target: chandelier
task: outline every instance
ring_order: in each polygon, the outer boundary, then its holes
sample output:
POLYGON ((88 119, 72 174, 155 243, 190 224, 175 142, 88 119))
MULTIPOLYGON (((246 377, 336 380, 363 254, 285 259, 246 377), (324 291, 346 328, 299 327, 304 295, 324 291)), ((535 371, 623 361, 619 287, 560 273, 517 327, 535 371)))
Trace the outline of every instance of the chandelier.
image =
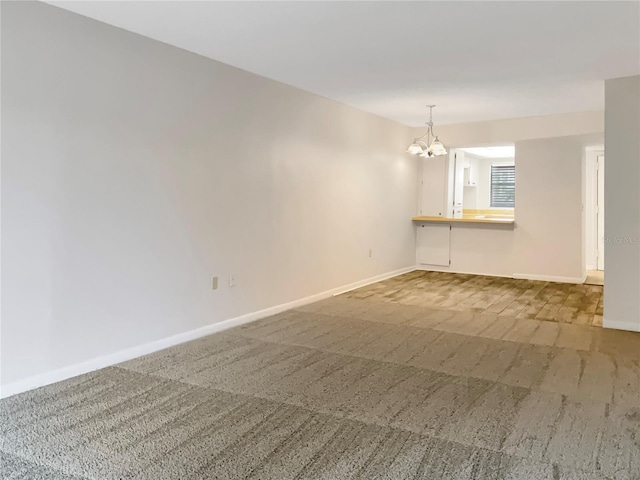
POLYGON ((426 133, 420 137, 414 139, 413 143, 406 149, 407 153, 424 157, 438 156, 448 154, 443 144, 433 132, 432 110, 437 105, 427 105, 430 109, 430 116, 426 133), (427 137, 426 142, 422 140, 425 136, 427 137), (431 136, 434 139, 431 141, 431 136))

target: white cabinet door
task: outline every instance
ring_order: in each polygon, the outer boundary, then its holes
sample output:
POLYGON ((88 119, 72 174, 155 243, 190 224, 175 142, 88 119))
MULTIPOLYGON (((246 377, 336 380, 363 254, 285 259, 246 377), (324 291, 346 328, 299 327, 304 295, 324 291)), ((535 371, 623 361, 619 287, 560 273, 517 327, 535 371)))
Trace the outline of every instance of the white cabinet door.
POLYGON ((473 186, 473 187, 477 186, 478 176, 478 162, 475 158, 471 160, 470 159, 467 174, 467 181, 465 182, 465 186, 473 186))
POLYGON ((420 213, 423 216, 446 216, 445 201, 447 177, 446 158, 445 156, 424 158, 422 166, 421 204, 420 213))
POLYGON ((438 266, 450 266, 450 242, 451 226, 448 224, 419 224, 417 230, 417 244, 416 259, 418 264, 438 266))

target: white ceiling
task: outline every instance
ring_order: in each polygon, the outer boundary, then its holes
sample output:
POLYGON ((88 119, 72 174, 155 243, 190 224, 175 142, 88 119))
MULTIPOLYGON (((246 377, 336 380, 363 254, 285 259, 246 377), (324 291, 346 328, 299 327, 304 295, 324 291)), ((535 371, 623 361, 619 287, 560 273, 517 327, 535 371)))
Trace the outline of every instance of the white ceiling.
POLYGON ((303 89, 409 125, 423 125, 428 116, 427 103, 438 104, 433 116, 436 124, 454 123, 604 109, 603 79, 640 74, 640 2, 482 2, 210 2, 150 1, 134 2, 89 1, 53 2, 49 3, 303 89))

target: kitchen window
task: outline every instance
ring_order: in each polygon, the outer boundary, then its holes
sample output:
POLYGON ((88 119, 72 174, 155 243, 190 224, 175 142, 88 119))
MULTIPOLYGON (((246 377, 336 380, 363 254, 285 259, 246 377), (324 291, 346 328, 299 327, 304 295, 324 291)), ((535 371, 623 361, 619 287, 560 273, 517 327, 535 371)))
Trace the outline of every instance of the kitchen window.
POLYGON ((515 165, 491 165, 491 191, 490 206, 493 208, 515 208, 515 165))

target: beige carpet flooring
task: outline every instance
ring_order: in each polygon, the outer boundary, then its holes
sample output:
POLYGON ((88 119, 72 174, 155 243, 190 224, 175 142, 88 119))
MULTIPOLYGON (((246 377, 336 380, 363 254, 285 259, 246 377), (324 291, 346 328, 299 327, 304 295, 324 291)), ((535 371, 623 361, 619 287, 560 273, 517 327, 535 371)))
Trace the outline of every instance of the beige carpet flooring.
POLYGON ((596 327, 505 316, 494 313, 450 310, 339 296, 86 375, 0 401, 0 457, 2 478, 49 479, 414 479, 595 479, 640 480, 640 334, 606 330, 596 327))
POLYGON ((587 270, 587 277, 585 281, 585 285, 597 285, 604 286, 604 271, 600 270, 587 270))
POLYGON ((559 283, 508 278, 426 271, 415 271, 367 286, 347 294, 351 298, 362 299, 366 298, 415 306, 432 307, 461 311, 483 312, 521 319, 532 319, 575 324, 601 326, 603 313, 603 286, 594 285, 559 283))

